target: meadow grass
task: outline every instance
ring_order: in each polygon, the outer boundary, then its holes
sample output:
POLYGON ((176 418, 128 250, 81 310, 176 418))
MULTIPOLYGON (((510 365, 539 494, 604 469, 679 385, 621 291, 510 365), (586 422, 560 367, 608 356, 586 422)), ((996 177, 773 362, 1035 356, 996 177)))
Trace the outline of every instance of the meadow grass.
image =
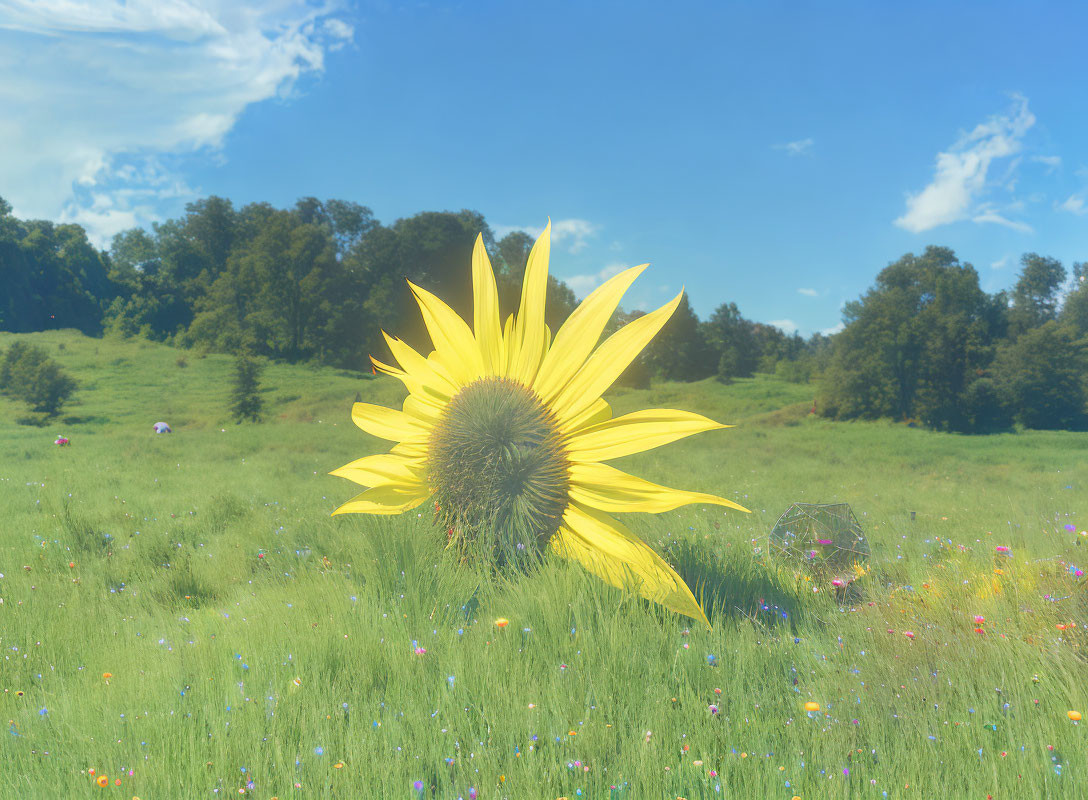
POLYGON ((665 798, 1072 797, 1088 795, 1085 728, 1068 719, 1069 710, 1088 712, 1085 582, 1075 570, 1088 563, 1087 434, 1046 431, 966 438, 886 423, 832 423, 807 414, 813 389, 761 377, 724 386, 712 381, 613 392, 616 414, 647 406, 694 410, 735 426, 619 461, 619 467, 667 485, 722 494, 749 507, 752 514, 695 505, 660 515, 625 514, 624 521, 665 555, 702 597, 714 631, 603 584, 573 564, 552 560, 530 574, 491 575, 452 560, 426 506, 396 518, 328 515, 358 489, 328 471, 389 446, 352 426, 349 409, 358 391, 366 401, 394 406, 404 395, 394 380, 330 369, 271 364, 264 376, 267 422, 235 426, 227 411, 232 360, 144 342, 88 339, 72 332, 0 336, 0 348, 19 338, 44 346, 84 386, 57 422, 44 430, 15 424, 22 408, 0 397, 0 725, 0 797, 181 798, 232 795, 289 798, 419 797, 470 798, 665 798), (845 592, 769 556, 766 534, 792 501, 850 503, 872 544, 871 572, 845 592), (159 419, 174 426, 172 436, 151 433, 159 419))

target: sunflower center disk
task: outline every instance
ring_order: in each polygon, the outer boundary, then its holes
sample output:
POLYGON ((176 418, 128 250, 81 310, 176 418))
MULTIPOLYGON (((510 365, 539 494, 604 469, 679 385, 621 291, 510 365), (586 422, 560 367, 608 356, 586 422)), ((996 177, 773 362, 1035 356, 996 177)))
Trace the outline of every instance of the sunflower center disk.
POLYGON ((494 376, 469 384, 451 400, 441 420, 436 424, 428 447, 427 478, 435 497, 439 522, 462 544, 477 541, 494 550, 501 560, 510 551, 539 550, 557 530, 568 501, 569 474, 563 441, 554 418, 532 391, 518 383, 494 376))

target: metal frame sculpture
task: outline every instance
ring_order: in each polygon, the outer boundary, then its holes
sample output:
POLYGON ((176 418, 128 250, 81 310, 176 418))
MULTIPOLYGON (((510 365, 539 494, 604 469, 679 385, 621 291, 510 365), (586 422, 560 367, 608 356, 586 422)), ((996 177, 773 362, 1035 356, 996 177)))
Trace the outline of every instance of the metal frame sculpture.
POLYGON ((794 564, 809 569, 821 577, 832 578, 838 585, 851 582, 864 573, 866 564, 871 554, 869 544, 848 503, 819 504, 813 503, 793 503, 777 521, 769 536, 769 544, 771 551, 790 560, 794 564))

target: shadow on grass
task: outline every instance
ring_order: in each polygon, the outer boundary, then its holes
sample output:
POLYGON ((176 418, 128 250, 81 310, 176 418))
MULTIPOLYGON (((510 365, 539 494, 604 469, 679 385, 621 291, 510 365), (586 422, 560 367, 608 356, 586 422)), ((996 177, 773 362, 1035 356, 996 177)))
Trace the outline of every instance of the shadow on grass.
POLYGON ((776 572, 749 558, 723 557, 707 547, 681 540, 666 547, 664 555, 699 600, 712 624, 723 618, 732 619, 745 618, 766 627, 785 627, 793 630, 802 624, 805 613, 804 605, 791 586, 785 585, 776 572))
POLYGON ((106 417, 98 415, 87 415, 85 416, 73 415, 62 417, 59 421, 66 425, 87 424, 103 424, 109 421, 106 417))

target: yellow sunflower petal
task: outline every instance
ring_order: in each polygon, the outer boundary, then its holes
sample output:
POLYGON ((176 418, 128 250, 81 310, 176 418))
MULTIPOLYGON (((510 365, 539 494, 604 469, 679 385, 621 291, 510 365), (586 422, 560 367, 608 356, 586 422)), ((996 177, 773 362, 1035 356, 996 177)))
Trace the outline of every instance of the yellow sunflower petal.
POLYGON ((540 364, 540 357, 544 335, 544 321, 550 247, 550 220, 530 251, 524 275, 520 305, 514 325, 514 342, 516 346, 507 371, 507 376, 530 387, 540 364))
POLYGON ((727 499, 704 493, 675 489, 655 484, 602 463, 572 463, 569 469, 570 488, 569 493, 571 499, 585 506, 596 508, 606 512, 634 512, 661 513, 687 504, 698 503, 716 504, 747 512, 749 510, 727 499))
POLYGON ((396 377, 403 381, 407 378, 411 382, 411 378, 403 369, 386 364, 370 354, 369 359, 376 370, 390 376, 396 377))
POLYGON ((428 454, 428 445, 426 441, 416 441, 414 442, 402 442, 397 444, 390 449, 389 454, 400 456, 411 460, 420 459, 425 459, 428 454))
POLYGON ((648 265, 644 264, 626 270, 611 278, 582 301, 560 328, 534 382, 534 389, 545 402, 549 402, 577 372, 598 342, 601 334, 615 310, 624 293, 648 265))
POLYGON ((561 420, 578 414, 606 391, 656 334, 674 312, 683 294, 682 290, 670 303, 629 323, 611 336, 596 349, 577 373, 558 394, 553 404, 556 415, 561 420))
POLYGON ((379 454, 358 459, 329 473, 331 475, 345 478, 361 485, 374 487, 383 484, 394 484, 409 485, 418 483, 422 486, 419 476, 423 461, 419 459, 411 459, 389 454, 379 454))
POLYGON ((376 437, 399 442, 410 441, 425 441, 430 434, 431 426, 398 410, 372 404, 356 402, 352 408, 352 420, 358 427, 376 437))
POLYGON ((471 331, 463 319, 444 302, 432 293, 408 281, 409 286, 417 301, 440 362, 462 386, 474 381, 482 373, 482 359, 471 331))
POLYGON ((589 571, 611 585, 620 588, 632 588, 642 596, 673 611, 696 619, 711 627, 706 615, 683 580, 656 552, 619 522, 598 511, 571 503, 564 514, 562 527, 551 539, 552 548, 561 556, 578 561, 589 571))
POLYGON ((479 234, 475 242, 472 259, 473 292, 474 296, 474 335, 482 358, 484 374, 491 375, 502 374, 502 336, 497 288, 493 269, 483 244, 482 234, 479 234))
POLYGON ((456 394, 458 390, 457 383, 448 372, 416 351, 409 345, 401 340, 382 331, 384 337, 391 352, 404 370, 430 391, 447 399, 456 394))
POLYGON ((506 376, 510 376, 510 372, 513 361, 513 355, 517 349, 513 340, 514 332, 514 314, 509 314, 505 323, 503 331, 503 368, 502 375, 506 376))
POLYGON ((598 398, 595 402, 578 416, 567 420, 558 426, 562 434, 569 435, 580 430, 603 422, 611 418, 611 408, 605 400, 598 398))
POLYGON ((425 397, 434 402, 447 402, 448 398, 437 396, 430 387, 426 385, 414 375, 406 371, 387 364, 370 355, 370 360, 377 372, 394 377, 401 381, 409 391, 410 395, 425 397))
POLYGON ((428 425, 432 425, 438 422, 447 407, 447 403, 434 400, 423 394, 410 394, 405 399, 403 405, 403 411, 410 416, 428 425))
POLYGON ((700 432, 730 427, 691 412, 663 409, 648 409, 631 413, 592 426, 570 435, 567 440, 567 452, 569 460, 581 462, 604 461, 654 448, 700 432))
POLYGON ((351 513, 362 513, 392 515, 401 513, 422 504, 430 495, 429 490, 422 486, 389 484, 368 489, 333 511, 332 515, 351 513))

